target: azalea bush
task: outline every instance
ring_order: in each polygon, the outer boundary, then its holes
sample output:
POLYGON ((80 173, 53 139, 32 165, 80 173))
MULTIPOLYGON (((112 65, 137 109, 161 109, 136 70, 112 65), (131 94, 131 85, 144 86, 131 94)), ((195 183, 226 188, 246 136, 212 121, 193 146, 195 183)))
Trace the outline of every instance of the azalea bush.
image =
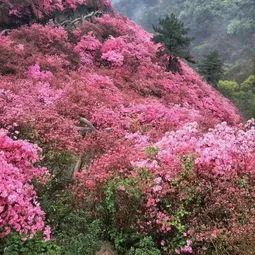
POLYGON ((254 177, 255 161, 254 157, 255 141, 255 131, 254 127, 243 126, 234 128, 229 126, 225 123, 218 125, 205 134, 200 131, 197 123, 193 122, 176 131, 169 132, 157 142, 149 146, 143 147, 143 138, 135 139, 136 148, 133 153, 125 147, 121 147, 106 157, 99 158, 90 168, 77 176, 77 186, 75 190, 80 198, 91 211, 95 218, 103 221, 112 241, 120 240, 116 245, 122 253, 137 243, 142 237, 151 236, 156 244, 165 252, 199 254, 216 251, 218 245, 221 245, 234 254, 239 254, 236 247, 244 235, 251 239, 254 229, 254 218, 249 216, 254 215, 254 177))
POLYGON ((5 237, 14 230, 25 237, 33 237, 37 231, 44 231, 46 240, 50 238, 50 230, 49 226, 46 226, 44 221, 45 213, 40 207, 32 181, 37 178, 39 182, 44 183, 47 179, 47 169, 37 166, 36 168, 33 164, 39 161, 38 147, 21 140, 13 140, 7 136, 7 131, 0 130, 0 155, 1 171, 0 178, 1 182, 0 189, 0 223, 1 237, 5 237))

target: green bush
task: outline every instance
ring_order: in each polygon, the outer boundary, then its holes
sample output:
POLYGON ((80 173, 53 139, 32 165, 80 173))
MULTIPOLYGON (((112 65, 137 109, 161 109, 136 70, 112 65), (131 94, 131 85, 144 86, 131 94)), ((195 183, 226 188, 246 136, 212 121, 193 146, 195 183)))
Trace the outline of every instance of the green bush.
POLYGON ((159 250, 155 247, 155 243, 154 243, 152 238, 150 237, 144 237, 140 242, 138 248, 136 248, 132 247, 128 253, 128 255, 161 255, 160 250, 159 250))
POLYGON ((86 209, 78 209, 75 204, 75 199, 72 195, 70 191, 55 190, 53 194, 54 186, 54 181, 50 186, 46 193, 41 197, 42 201, 42 205, 47 213, 48 222, 52 229, 53 237, 55 237, 57 242, 61 247, 62 251, 61 255, 94 255, 99 249, 102 243, 101 241, 102 231, 100 222, 93 220, 86 209))
MULTIPOLYGON (((98 251, 99 250, 102 243, 99 238, 101 234, 102 230, 101 229, 100 222, 98 221, 94 221, 88 226, 87 227, 87 231, 84 233, 78 233, 78 232, 74 235, 69 234, 69 235, 64 236, 63 251, 62 255, 95 255, 96 251, 98 251)), ((70 224, 69 227, 71 227, 72 228, 70 224)))
POLYGON ((244 116, 244 117, 248 119, 253 118, 255 117, 255 76, 251 74, 243 83, 239 84, 237 82, 231 81, 219 81, 218 88, 221 92, 221 93, 232 101, 239 109, 244 116))
POLYGON ((13 233, 7 237, 5 242, 3 246, 3 255, 39 255, 37 254, 44 255, 60 255, 61 253, 61 249, 59 245, 57 245, 55 241, 44 241, 42 237, 38 235, 31 239, 28 239, 24 241, 22 241, 22 237, 18 234, 17 233, 13 233))

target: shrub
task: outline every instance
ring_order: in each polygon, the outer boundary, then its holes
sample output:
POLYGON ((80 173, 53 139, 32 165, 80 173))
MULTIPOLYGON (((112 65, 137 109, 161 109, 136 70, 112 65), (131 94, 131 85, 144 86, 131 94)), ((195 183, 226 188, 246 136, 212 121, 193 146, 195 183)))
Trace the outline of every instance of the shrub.
POLYGON ((141 240, 138 246, 139 246, 138 248, 134 248, 132 247, 128 253, 128 255, 159 255, 161 254, 159 249, 155 248, 155 245, 152 238, 150 237, 145 237, 145 238, 141 240))
POLYGON ((3 250, 1 254, 6 255, 33 255, 37 254, 50 255, 60 255, 61 253, 61 248, 53 241, 45 241, 42 237, 38 235, 32 238, 33 239, 22 240, 22 236, 19 235, 15 233, 8 236, 8 237, 4 244, 3 250))
MULTIPOLYGON (((39 231, 46 231, 44 219, 45 212, 41 208, 37 198, 36 192, 34 188, 33 181, 36 180, 43 183, 47 180, 47 169, 37 166, 36 168, 33 164, 39 162, 40 158, 38 154, 39 148, 36 146, 22 140, 13 140, 7 136, 7 131, 0 129, 0 164, 1 168, 0 177, 0 237, 4 237, 11 233, 13 230, 21 234, 32 237, 39 231)), ((46 239, 50 238, 48 229, 46 233, 46 239)))
POLYGON ((94 255, 99 250, 103 240, 103 230, 100 221, 91 218, 90 213, 87 209, 80 209, 75 206, 75 199, 67 189, 67 183, 60 179, 54 177, 47 185, 40 195, 42 206, 47 212, 47 219, 52 229, 52 234, 55 239, 56 244, 61 247, 61 255, 81 255, 85 254, 90 255, 94 255))
MULTIPOLYGON (((168 133, 158 142, 147 148, 143 155, 138 151, 144 146, 139 146, 139 141, 134 152, 128 151, 124 147, 115 155, 112 150, 112 156, 99 158, 90 168, 77 176, 78 185, 74 188, 85 207, 90 210, 92 217, 100 220, 103 224, 107 238, 113 242, 118 252, 122 254, 141 241, 144 237, 150 236, 158 249, 167 253, 188 253, 205 254, 216 251, 215 244, 231 249, 243 235, 252 236, 254 229, 254 221, 252 216, 255 210, 254 205, 254 197, 255 193, 254 184, 254 167, 255 129, 251 127, 233 128, 224 123, 204 134, 200 133, 196 123, 190 123, 175 132, 168 133)), ((237 252, 233 248, 232 252, 237 252)))

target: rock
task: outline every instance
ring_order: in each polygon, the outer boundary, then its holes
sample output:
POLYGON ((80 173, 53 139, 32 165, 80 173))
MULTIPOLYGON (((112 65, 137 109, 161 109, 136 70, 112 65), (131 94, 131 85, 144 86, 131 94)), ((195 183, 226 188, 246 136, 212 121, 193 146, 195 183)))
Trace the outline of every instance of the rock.
POLYGON ((101 248, 96 254, 97 255, 117 255, 117 254, 114 250, 113 246, 109 243, 104 243, 101 248))

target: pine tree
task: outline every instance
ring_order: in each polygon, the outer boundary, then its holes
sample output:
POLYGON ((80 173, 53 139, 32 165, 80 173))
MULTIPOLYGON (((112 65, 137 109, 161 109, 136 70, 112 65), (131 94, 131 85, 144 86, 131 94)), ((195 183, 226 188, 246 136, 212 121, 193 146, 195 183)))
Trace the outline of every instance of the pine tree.
POLYGON ((216 50, 215 50, 205 55, 198 67, 200 73, 204 78, 206 80, 215 87, 217 87, 217 84, 221 77, 222 77, 223 71, 223 62, 218 51, 216 50))
POLYGON ((169 54, 168 69, 174 72, 180 71, 180 67, 178 57, 182 58, 188 61, 193 62, 192 58, 189 52, 188 48, 192 39, 187 37, 188 29, 184 27, 184 24, 178 20, 173 13, 169 16, 166 16, 159 20, 158 26, 153 26, 155 34, 152 40, 156 43, 162 43, 164 46, 160 48, 159 55, 169 54))

